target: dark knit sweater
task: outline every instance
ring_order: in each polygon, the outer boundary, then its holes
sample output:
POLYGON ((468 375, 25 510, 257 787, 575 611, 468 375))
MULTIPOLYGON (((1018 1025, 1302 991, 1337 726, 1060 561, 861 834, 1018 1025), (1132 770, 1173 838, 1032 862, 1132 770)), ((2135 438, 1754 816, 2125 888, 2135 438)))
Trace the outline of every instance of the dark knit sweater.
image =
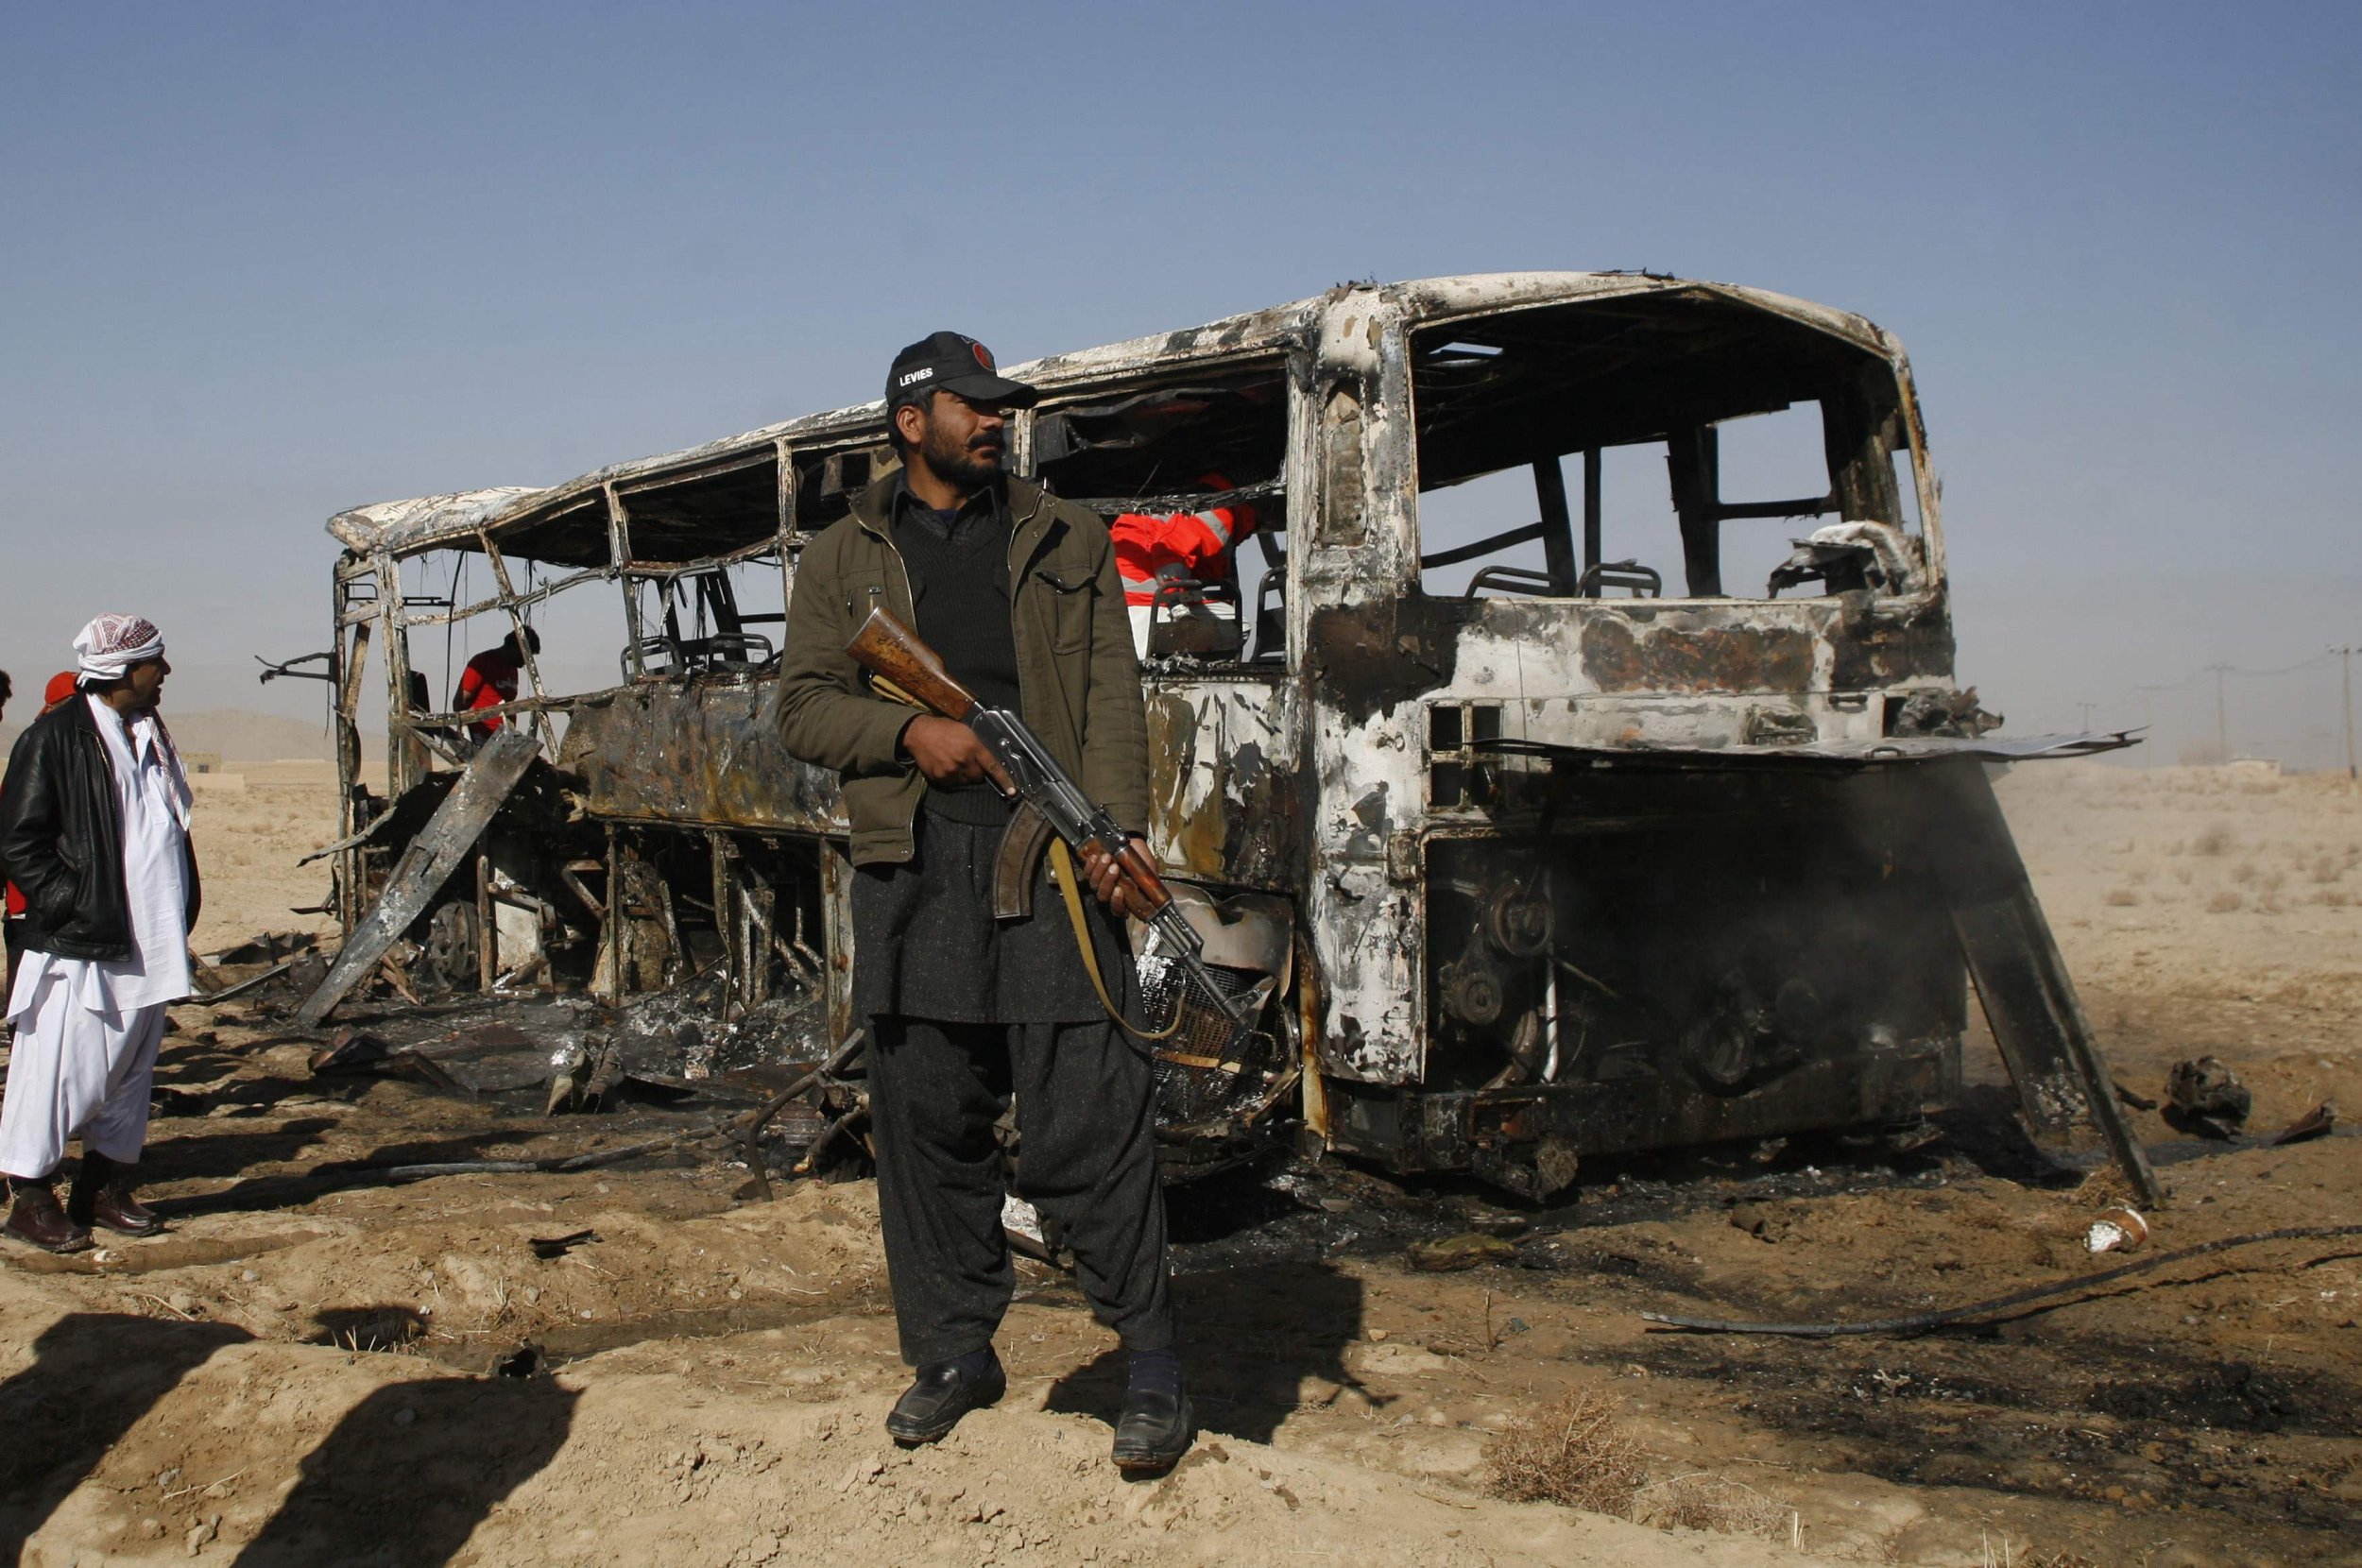
MULTIPOLYGON (((898 489, 893 512, 895 543, 909 574, 918 637, 940 656, 949 673, 988 707, 1020 709, 1017 652, 1012 623, 1009 567, 1010 525, 1001 488, 995 484, 951 512, 928 507, 905 487, 898 489)), ((989 783, 953 788, 930 787, 926 809, 980 827, 1005 822, 1011 808, 989 783)))

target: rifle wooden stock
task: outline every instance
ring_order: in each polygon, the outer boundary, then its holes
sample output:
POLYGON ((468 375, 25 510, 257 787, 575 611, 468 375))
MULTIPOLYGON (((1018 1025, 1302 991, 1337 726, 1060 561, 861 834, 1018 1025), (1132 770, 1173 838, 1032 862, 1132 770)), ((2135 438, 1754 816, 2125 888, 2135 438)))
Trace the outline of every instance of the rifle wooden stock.
POLYGON ((909 629, 884 610, 874 606, 846 649, 857 662, 910 698, 943 717, 964 722, 977 704, 976 698, 950 674, 937 655, 909 629))
POLYGON ((1137 895, 1145 900, 1151 912, 1162 911, 1172 899, 1141 844, 1127 839, 1114 853, 1116 862, 1137 895))
POLYGON ((1111 845, 1104 836, 1092 836, 1074 845, 1076 853, 1087 858, 1094 851, 1109 856, 1134 894, 1141 902, 1149 917, 1153 918, 1172 902, 1172 895, 1140 844, 1126 838, 1111 845))

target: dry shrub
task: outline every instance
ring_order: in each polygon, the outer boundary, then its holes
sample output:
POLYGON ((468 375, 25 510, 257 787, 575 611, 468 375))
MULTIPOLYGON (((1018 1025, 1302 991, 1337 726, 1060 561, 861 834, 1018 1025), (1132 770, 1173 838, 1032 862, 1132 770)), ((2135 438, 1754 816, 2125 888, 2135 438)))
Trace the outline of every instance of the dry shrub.
POLYGON ((1487 1457, 1486 1489, 1493 1496, 1515 1502, 1549 1502, 1617 1516, 1629 1516, 1643 1474, 1638 1446, 1621 1425, 1619 1403, 1609 1396, 1579 1388, 1555 1403, 1513 1422, 1492 1444, 1487 1457))
POLYGON ((2206 911, 2211 913, 2226 913, 2237 911, 2243 907, 2244 898, 2237 891, 2225 889, 2216 893, 2207 902, 2206 911))
POLYGON ((2242 861, 2234 868, 2231 874, 2233 880, 2241 883, 2249 882, 2255 878, 2256 870, 2251 862, 2242 861))
POLYGON ((2181 884, 2186 886, 2191 884, 2194 879, 2194 869, 2188 866, 2175 867, 2175 878, 2181 884))
POLYGON ((2104 901, 2110 907, 2131 907, 2139 902, 2138 896, 2131 888, 2119 887, 2110 891, 2105 896, 2104 901))
POLYGON ((2314 895, 2313 902, 2319 905, 2334 908, 2344 908, 2350 903, 2350 896, 2345 891, 2334 888, 2326 888, 2314 895))
POLYGON ((1636 1492, 1632 1518, 1638 1523, 1667 1529, 1683 1528, 1752 1536, 1789 1536, 1794 1509, 1728 1476, 1701 1472, 1681 1474, 1642 1486, 1636 1492))
POLYGON ((2344 867, 2325 853, 2314 860, 2309 873, 2312 880, 2320 884, 2334 883, 2341 878, 2344 867))
POLYGON ((2218 823, 2207 826, 2193 842, 2192 848, 2195 853, 2202 856, 2217 857, 2227 853, 2234 844, 2234 837, 2228 826, 2218 823))

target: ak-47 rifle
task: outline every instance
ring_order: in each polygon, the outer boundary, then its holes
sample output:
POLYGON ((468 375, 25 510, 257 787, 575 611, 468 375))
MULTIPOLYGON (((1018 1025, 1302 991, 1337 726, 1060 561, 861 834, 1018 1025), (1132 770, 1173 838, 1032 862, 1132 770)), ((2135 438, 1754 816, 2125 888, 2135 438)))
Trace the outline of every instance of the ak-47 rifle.
POLYGON ((1014 712, 985 706, 950 675, 936 654, 911 630, 881 608, 873 608, 847 648, 852 657, 871 673, 874 686, 885 695, 967 725, 991 751, 1015 785, 1017 796, 1031 804, 1058 836, 1078 857, 1100 851, 1111 858, 1167 954, 1181 963, 1203 996, 1241 1028, 1248 1022, 1244 1009, 1218 985, 1201 959, 1203 941, 1183 915, 1141 845, 1131 841, 1109 812, 1088 798, 1014 712))

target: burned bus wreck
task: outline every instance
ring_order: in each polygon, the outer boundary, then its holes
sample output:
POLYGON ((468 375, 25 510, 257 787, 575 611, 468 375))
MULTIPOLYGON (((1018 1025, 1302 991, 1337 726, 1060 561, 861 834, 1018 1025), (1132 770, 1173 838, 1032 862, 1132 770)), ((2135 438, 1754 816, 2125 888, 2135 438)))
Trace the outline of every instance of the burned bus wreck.
MULTIPOLYGON (((1261 1049, 1160 1072, 1163 1137, 1176 1173, 1222 1163, 1285 1133, 1400 1170, 1466 1170, 1532 1198, 1564 1189, 1584 1155, 1816 1129, 1908 1126, 1955 1094, 1972 977, 2039 1142, 2060 1151, 2105 1142, 2145 1188, 2148 1179, 1986 780, 1985 762, 2124 743, 2122 737, 2004 741, 1955 679, 1940 510, 1908 362, 1894 339, 1860 317, 1744 288, 1626 274, 1549 273, 1344 287, 1313 299, 1015 368, 1044 399, 1013 419, 1012 466, 1109 516, 1251 505, 1236 615, 1204 615, 1189 581, 1167 581, 1142 635, 1155 799, 1151 844, 1222 971, 1262 1008, 1261 1049)), ((340 513, 333 656, 346 815, 334 855, 348 958, 306 1009, 315 1020, 365 982, 578 990, 610 1007, 702 975, 719 1015, 801 1008, 816 1055, 852 1035, 847 869, 833 779, 786 756, 769 716, 779 631, 800 548, 894 460, 878 403, 813 416, 541 489, 487 490, 340 513), (524 654, 515 700, 464 713, 442 707, 414 673, 423 635, 542 625, 583 602, 615 610, 603 646, 524 654), (386 692, 389 804, 365 788, 358 724, 371 685, 386 692)))

